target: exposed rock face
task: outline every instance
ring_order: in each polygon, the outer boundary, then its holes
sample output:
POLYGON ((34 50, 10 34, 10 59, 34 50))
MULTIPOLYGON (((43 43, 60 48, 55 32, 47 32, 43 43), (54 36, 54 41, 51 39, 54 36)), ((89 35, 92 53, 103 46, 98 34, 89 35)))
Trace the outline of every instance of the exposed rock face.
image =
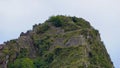
POLYGON ((0 45, 0 50, 4 49, 3 48, 3 45, 0 45))
POLYGON ((2 43, 0 46, 0 68, 42 68, 113 68, 113 65, 109 56, 106 49, 105 48, 103 42, 101 42, 100 36, 99 32, 92 27, 89 22, 85 21, 84 19, 75 17, 57 16, 53 16, 43 24, 35 25, 33 26, 33 30, 30 30, 25 33, 21 33, 19 38, 17 39, 11 40, 7 42, 5 42, 4 46, 2 43))
POLYGON ((68 46, 74 46, 79 44, 80 45, 85 45, 86 42, 84 37, 82 35, 79 37, 80 36, 76 37, 71 37, 65 45, 68 46))

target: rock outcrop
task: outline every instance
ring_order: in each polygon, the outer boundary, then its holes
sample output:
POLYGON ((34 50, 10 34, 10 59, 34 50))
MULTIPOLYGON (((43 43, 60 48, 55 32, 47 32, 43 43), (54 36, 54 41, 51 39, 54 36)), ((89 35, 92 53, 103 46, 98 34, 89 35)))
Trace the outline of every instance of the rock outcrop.
POLYGON ((3 44, 0 45, 0 68, 114 68, 113 64, 107 51, 102 41, 101 41, 99 32, 91 26, 89 22, 84 20, 85 19, 74 17, 70 17, 59 15, 57 16, 53 16, 49 19, 44 22, 46 23, 39 24, 34 25, 32 30, 30 30, 25 33, 21 33, 19 38, 8 41, 3 44))

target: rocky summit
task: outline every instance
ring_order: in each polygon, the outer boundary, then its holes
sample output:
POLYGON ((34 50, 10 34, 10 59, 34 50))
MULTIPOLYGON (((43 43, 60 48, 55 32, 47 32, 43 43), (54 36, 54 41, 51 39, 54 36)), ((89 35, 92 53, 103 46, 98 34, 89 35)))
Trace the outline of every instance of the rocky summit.
POLYGON ((11 41, 4 42, 4 43, 0 45, 0 68, 114 68, 113 64, 107 51, 100 37, 99 31, 93 28, 88 21, 87 21, 82 18, 73 17, 69 16, 58 15, 56 16, 52 16, 47 20, 43 23, 37 24, 34 25, 32 30, 28 30, 26 33, 22 32, 19 37, 20 38, 9 40, 11 41))

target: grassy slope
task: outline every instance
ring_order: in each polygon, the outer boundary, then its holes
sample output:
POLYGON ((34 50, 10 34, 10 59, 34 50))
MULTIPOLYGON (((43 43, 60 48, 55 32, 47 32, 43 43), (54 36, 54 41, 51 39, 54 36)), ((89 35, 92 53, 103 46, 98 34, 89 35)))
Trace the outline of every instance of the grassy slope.
MULTIPOLYGON (((6 54, 10 57, 7 60, 9 60, 8 67, 9 68, 26 68, 30 67, 35 68, 112 68, 113 66, 113 64, 112 64, 109 56, 102 42, 101 43, 99 32, 92 27, 90 26, 89 22, 88 22, 81 18, 73 17, 68 17, 59 15, 57 16, 53 16, 44 23, 43 24, 35 25, 34 24, 33 30, 32 32, 28 32, 28 34, 26 35, 21 36, 18 39, 9 41, 1 52, 4 54, 3 56, 0 56, 0 58, 5 57, 6 54), (76 44, 78 45, 70 46, 65 46, 65 44, 71 39, 69 38, 78 37, 81 35, 84 36, 81 38, 85 38, 85 42, 84 45, 76 44), (55 44, 53 43, 57 41, 59 42, 57 43, 55 44), (61 40, 59 41, 59 39, 63 39, 61 40), (63 44, 62 46, 59 44, 63 44)), ((3 59, 6 60, 5 58, 3 59)))

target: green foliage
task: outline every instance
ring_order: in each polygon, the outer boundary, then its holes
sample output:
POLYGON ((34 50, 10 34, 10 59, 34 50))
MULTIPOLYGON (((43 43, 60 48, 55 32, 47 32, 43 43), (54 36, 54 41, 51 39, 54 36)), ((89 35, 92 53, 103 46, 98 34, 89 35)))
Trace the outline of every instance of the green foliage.
POLYGON ((35 28, 35 30, 39 35, 39 33, 43 33, 49 29, 49 25, 47 23, 43 23, 43 24, 35 28))
POLYGON ((63 28, 65 32, 70 31, 76 30, 81 28, 75 24, 73 23, 75 22, 68 22, 70 23, 65 23, 65 25, 61 28, 63 28))
POLYGON ((54 56, 53 58, 54 54, 53 53, 49 53, 44 56, 45 58, 45 63, 46 61, 48 65, 49 64, 54 60, 54 56))
POLYGON ((75 17, 71 17, 72 21, 74 22, 78 22, 79 20, 79 18, 78 18, 74 16, 75 17))
POLYGON ((61 27, 66 31, 70 31, 79 29, 80 27, 83 28, 90 28, 91 27, 89 23, 90 22, 88 22, 81 18, 73 17, 68 17, 60 15, 56 16, 49 17, 51 18, 50 19, 46 21, 52 23, 53 25, 57 27, 61 27))
POLYGON ((98 34, 99 36, 99 31, 97 30, 92 30, 91 32, 94 36, 95 38, 98 34))
POLYGON ((19 59, 16 59, 12 65, 12 63, 8 65, 8 68, 35 68, 35 67, 32 60, 28 58, 23 58, 19 59))
POLYGON ((9 49, 7 48, 6 47, 3 51, 3 53, 7 54, 5 55, 9 54, 9 49))
POLYGON ((57 27, 61 27, 62 26, 64 22, 63 19, 60 19, 63 17, 59 16, 53 16, 49 18, 51 19, 47 20, 53 24, 53 25, 57 27))
POLYGON ((27 48, 21 48, 20 51, 19 56, 18 54, 17 58, 24 58, 28 56, 28 52, 27 48))
POLYGON ((43 61, 45 60, 41 58, 37 58, 34 60, 34 64, 36 68, 49 68, 47 62, 43 61))
POLYGON ((38 68, 49 68, 50 63, 53 61, 53 56, 55 56, 51 53, 49 53, 45 54, 41 59, 40 57, 35 59, 34 62, 35 67, 38 68))
POLYGON ((89 22, 88 22, 82 18, 72 17, 73 22, 77 25, 83 28, 90 28, 91 27, 89 22))
POLYGON ((61 48, 56 48, 54 51, 55 56, 56 55, 59 55, 61 50, 63 49, 61 48))
MULTIPOLYGON (((1 52, 0 54, 4 54, 0 57, 0 61, 2 61, 6 60, 6 57, 4 56, 8 55, 9 56, 8 60, 9 60, 8 64, 8 68, 111 68, 112 64, 108 61, 110 61, 109 55, 105 55, 107 54, 107 52, 99 39, 98 41, 96 37, 100 35, 99 34, 98 31, 93 28, 91 28, 90 23, 81 18, 73 17, 68 17, 60 15, 56 16, 52 16, 49 20, 48 19, 45 23, 33 26, 33 32, 31 32, 26 36, 20 37, 16 43, 16 40, 11 40, 9 44, 7 42, 8 47, 4 47, 1 52), (74 42, 70 42, 70 40, 72 40, 75 38, 79 38, 84 42, 85 40, 85 44, 83 45, 81 45, 81 40, 78 44, 71 46, 64 46, 65 44, 69 42, 69 44, 74 44, 74 42), (32 38, 25 43, 29 45, 26 45, 22 44, 22 45, 18 42, 20 41, 24 41, 24 39, 28 39, 26 38, 32 38), (56 33, 58 29, 58 31, 65 30, 61 33, 56 33), (35 53, 34 55, 32 54, 30 53, 35 53), (21 38, 23 38, 23 40, 22 40, 21 38), (60 44, 58 44, 59 41, 60 44), (61 45, 62 42, 63 45, 61 45), (33 51, 33 52, 30 51, 34 50, 33 51), (31 56, 33 55, 33 57, 31 56), (29 41, 31 42, 28 42, 29 41), (93 44, 90 44, 91 43, 93 44)), ((77 43, 76 40, 75 43, 77 43)))
POLYGON ((39 55, 43 55, 43 53, 49 49, 51 44, 51 40, 52 41, 49 36, 46 36, 42 38, 34 41, 35 43, 34 42, 36 49, 37 47, 39 55))
POLYGON ((12 39, 14 40, 10 40, 10 43, 16 43, 16 39, 12 39))
POLYGON ((82 57, 83 54, 84 56, 83 51, 80 51, 84 48, 80 47, 71 47, 63 48, 59 47, 61 48, 55 48, 54 52, 53 50, 54 58, 53 62, 49 65, 54 68, 58 67, 65 68, 69 67, 70 68, 74 68, 74 64, 75 66, 76 67, 82 65, 78 63, 82 62, 81 63, 83 62, 86 61, 84 57, 82 57), (81 58, 81 59, 80 60, 80 58, 81 58), (83 60, 84 60, 85 61, 83 61, 83 60), (63 63, 63 61, 64 61, 64 62, 63 63))

